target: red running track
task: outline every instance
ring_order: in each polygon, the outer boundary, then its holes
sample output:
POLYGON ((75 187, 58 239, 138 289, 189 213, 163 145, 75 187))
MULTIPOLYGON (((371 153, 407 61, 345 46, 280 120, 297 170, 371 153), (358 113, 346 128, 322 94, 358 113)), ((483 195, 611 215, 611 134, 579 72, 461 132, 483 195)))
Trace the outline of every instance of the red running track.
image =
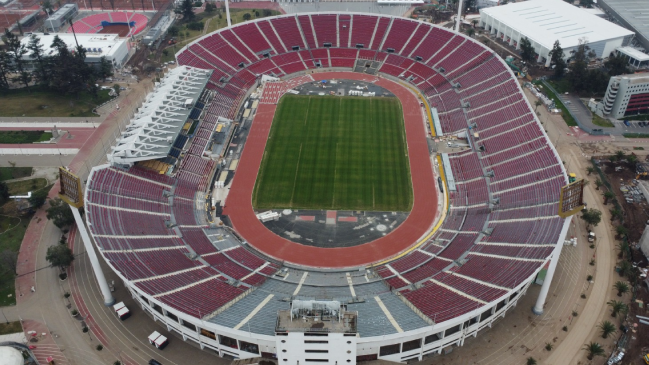
POLYGON ((255 248, 273 258, 302 266, 338 268, 368 265, 396 255, 410 247, 428 231, 432 225, 436 214, 438 200, 436 183, 430 162, 425 127, 419 101, 413 93, 397 83, 384 79, 352 72, 328 72, 312 74, 316 81, 332 79, 348 79, 372 82, 390 91, 400 99, 403 109, 414 197, 413 207, 407 219, 390 234, 379 239, 358 246, 341 248, 321 248, 304 245, 287 240, 271 232, 258 220, 252 207, 252 193, 277 105, 261 104, 258 109, 248 137, 223 213, 229 216, 236 231, 255 248))

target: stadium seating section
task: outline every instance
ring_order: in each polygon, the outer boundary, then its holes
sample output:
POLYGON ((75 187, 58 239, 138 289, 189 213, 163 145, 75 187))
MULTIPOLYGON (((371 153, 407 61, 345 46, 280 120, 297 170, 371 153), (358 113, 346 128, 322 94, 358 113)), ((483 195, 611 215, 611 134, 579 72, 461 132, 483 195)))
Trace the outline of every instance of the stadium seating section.
MULTIPOLYGON (((435 322, 444 322, 507 296, 542 268, 558 242, 564 221, 556 217, 559 188, 566 183, 564 170, 506 64, 485 47, 462 35, 409 19, 353 14, 302 15, 279 16, 242 24, 201 38, 176 55, 180 64, 215 70, 207 87, 215 93, 212 101, 206 105, 199 129, 189 141, 179 140, 174 146, 186 154, 175 177, 153 175, 136 167, 126 170, 111 167, 93 171, 88 183, 87 214, 90 228, 107 261, 128 280, 136 280, 136 286, 181 312, 203 317, 236 299, 241 302, 213 318, 214 322, 233 327, 265 298, 266 294, 242 295, 253 289, 283 297, 295 295, 313 298, 349 298, 352 282, 357 296, 380 298, 393 315, 403 313, 396 321, 405 329, 427 325, 407 307, 414 308, 435 322), (242 246, 218 249, 206 235, 206 227, 194 203, 196 192, 205 191, 214 163, 202 156, 217 117, 233 118, 248 90, 256 84, 258 74, 285 76, 323 66, 351 70, 358 58, 380 62, 379 72, 406 80, 420 89, 438 113, 444 135, 467 131, 473 149, 448 155, 456 189, 448 192, 451 206, 443 225, 427 241, 401 258, 374 268, 375 276, 357 280, 344 274, 292 272, 287 280, 278 280, 273 276, 282 265, 262 257, 242 246)), ((276 103, 288 87, 282 82, 266 84, 261 103, 276 103)), ((349 304, 352 308, 377 319, 384 315, 373 299, 363 303, 349 304)), ((363 336, 387 331, 375 323, 358 322, 363 336)), ((272 301, 261 312, 281 309, 284 304, 272 301)), ((312 80, 308 75, 298 81, 312 80)))

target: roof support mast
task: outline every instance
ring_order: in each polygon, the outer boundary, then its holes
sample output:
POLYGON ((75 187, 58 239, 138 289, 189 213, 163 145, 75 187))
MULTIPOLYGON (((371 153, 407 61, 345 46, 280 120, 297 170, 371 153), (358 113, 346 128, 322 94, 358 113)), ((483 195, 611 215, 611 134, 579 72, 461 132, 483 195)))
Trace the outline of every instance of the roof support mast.
MULTIPOLYGON (((461 17, 463 4, 463 0, 460 0, 458 4, 458 12, 456 20, 455 31, 459 33, 460 31, 461 17)), ((226 2, 227 4, 227 1, 226 2)))

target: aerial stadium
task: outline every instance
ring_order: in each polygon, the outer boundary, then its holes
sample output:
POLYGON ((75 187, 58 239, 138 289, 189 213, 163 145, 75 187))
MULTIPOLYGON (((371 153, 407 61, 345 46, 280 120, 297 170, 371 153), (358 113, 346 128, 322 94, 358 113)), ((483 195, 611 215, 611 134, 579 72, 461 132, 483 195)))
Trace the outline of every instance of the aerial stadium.
POLYGON ((167 73, 135 114, 108 156, 109 164, 93 167, 84 192, 87 225, 100 253, 145 310, 179 336, 221 356, 237 358, 274 357, 281 363, 348 363, 376 359, 404 362, 438 353, 484 331, 516 305, 541 272, 547 272, 535 310, 541 313, 548 286, 571 219, 558 217, 561 188, 568 183, 566 171, 508 65, 491 50, 463 34, 415 20, 369 14, 341 12, 276 16, 234 25, 199 38, 176 54, 179 66, 167 73))

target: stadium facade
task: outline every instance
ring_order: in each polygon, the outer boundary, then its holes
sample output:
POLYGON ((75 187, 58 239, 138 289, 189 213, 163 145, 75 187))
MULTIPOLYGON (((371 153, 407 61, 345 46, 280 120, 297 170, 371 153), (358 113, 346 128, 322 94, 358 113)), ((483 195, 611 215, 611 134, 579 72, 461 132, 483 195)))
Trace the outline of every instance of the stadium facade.
MULTIPOLYGON (((279 16, 244 23, 201 37, 176 55, 181 71, 171 71, 145 105, 157 104, 156 115, 174 122, 143 128, 138 113, 118 145, 137 135, 143 143, 133 151, 154 150, 153 160, 94 167, 87 181, 85 205, 88 228, 103 258, 122 280, 143 309, 172 332, 222 356, 241 358, 272 357, 288 364, 319 362, 338 364, 377 359, 401 362, 436 354, 478 335, 516 306, 541 270, 548 270, 534 311, 541 313, 571 219, 557 218, 559 189, 567 183, 566 171, 508 65, 489 49, 473 39, 427 23, 396 17, 354 13, 322 13, 279 16), (228 155, 241 153, 240 146, 229 146, 244 105, 253 93, 260 111, 272 110, 282 92, 306 82, 320 81, 327 70, 337 71, 341 77, 357 78, 416 90, 424 107, 410 118, 428 118, 434 135, 467 135, 470 149, 437 157, 444 174, 443 186, 430 185, 429 192, 443 191, 443 219, 420 238, 407 243, 407 250, 381 260, 343 268, 307 266, 284 260, 284 253, 263 246, 240 225, 231 228, 214 223, 213 211, 205 201, 218 175, 227 171, 228 155), (181 106, 168 100, 178 97, 169 87, 180 72, 195 75, 194 88, 181 106), (267 96, 268 83, 260 85, 260 75, 271 76, 281 93, 267 96), (157 138, 166 129, 176 138, 162 137, 166 144, 146 144, 147 135, 157 138)), ((264 132, 256 118, 250 127, 250 135, 264 132)), ((239 182, 240 165, 234 173, 233 185, 239 182)), ((125 149, 116 147, 112 162, 125 149)), ((245 146, 240 164, 247 163, 245 146)))

